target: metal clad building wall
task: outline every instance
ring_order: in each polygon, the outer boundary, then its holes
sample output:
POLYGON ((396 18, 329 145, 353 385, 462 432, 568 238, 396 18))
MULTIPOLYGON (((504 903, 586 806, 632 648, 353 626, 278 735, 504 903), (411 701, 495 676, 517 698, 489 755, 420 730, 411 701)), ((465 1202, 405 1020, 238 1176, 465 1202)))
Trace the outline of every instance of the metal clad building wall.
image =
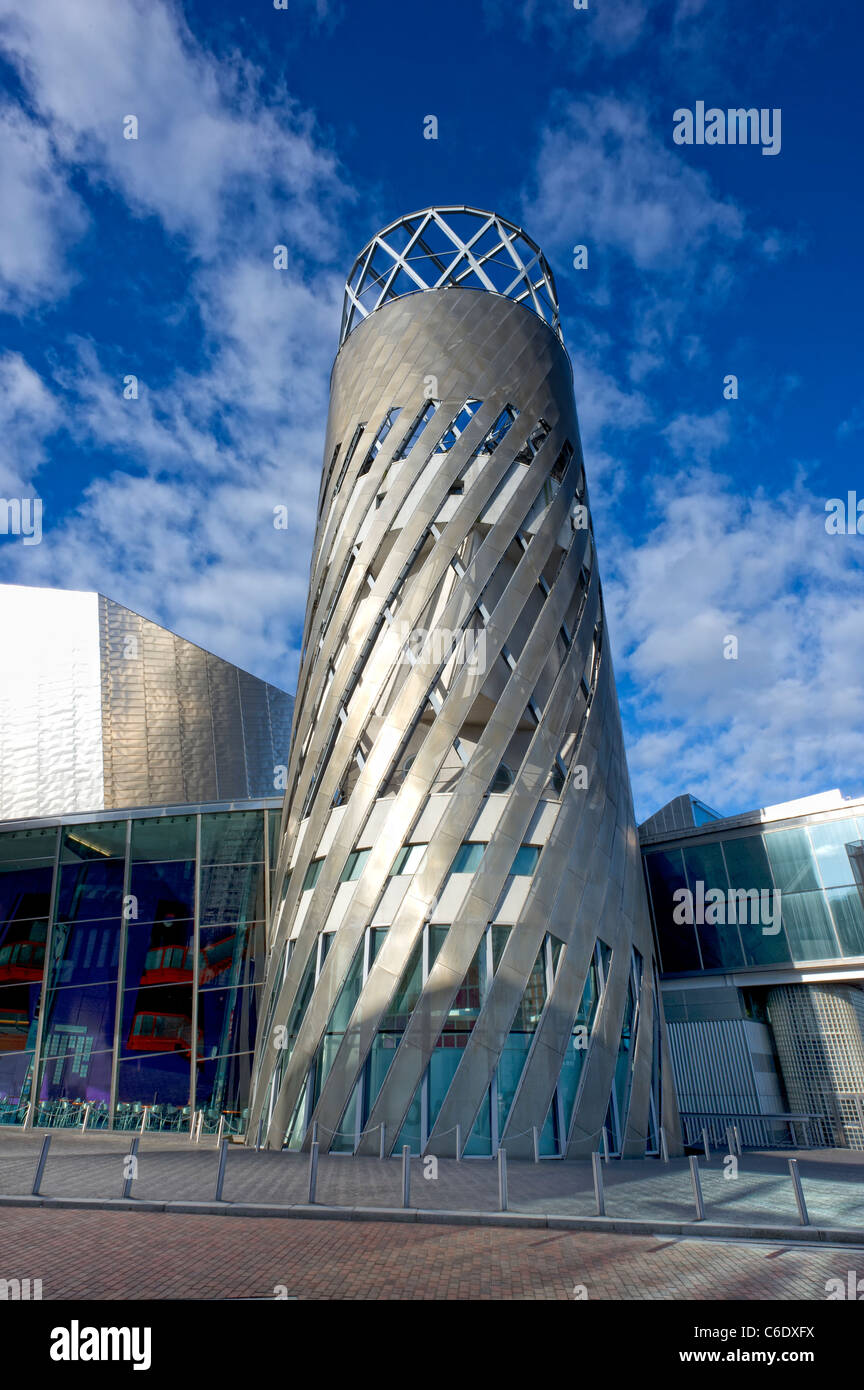
MULTIPOLYGON (((761 1113, 762 1106, 750 1059, 753 1029, 758 1029, 767 1035, 766 1026, 737 1018, 718 1021, 703 1020, 667 1023, 679 1105, 682 1111, 761 1113)), ((770 1038, 762 1039, 762 1052, 770 1052, 770 1038)))
POLYGON ((274 768, 286 761, 293 701, 288 695, 101 595, 99 600, 102 647, 102 698, 105 747, 105 808, 236 799, 274 794, 274 768))
POLYGON ((5 585, 0 586, 0 801, 0 820, 69 813, 99 807, 102 799, 102 723, 97 604, 96 594, 5 585))
MULTIPOLYGON (((333 370, 321 505, 314 555, 276 891, 269 1018, 288 1038, 287 1050, 274 1050, 272 1028, 260 1033, 252 1133, 260 1116, 272 1146, 280 1147, 289 1128, 307 1143, 313 1119, 325 1136, 342 1129, 380 1028, 430 927, 439 921, 446 935, 403 1019, 404 1031, 370 1107, 358 1151, 377 1151, 382 1126, 391 1151, 420 1089, 461 984, 510 890, 509 868, 521 843, 539 843, 543 849, 527 890, 509 917, 510 934, 425 1146, 452 1153, 456 1124, 466 1140, 488 1094, 548 932, 565 945, 498 1140, 525 1147, 524 1130, 543 1128, 565 1056, 598 934, 612 950, 611 967, 563 1149, 572 1154, 595 1150, 609 1104, 636 946, 644 961, 624 1151, 645 1154, 653 1032, 653 949, 591 533, 570 527, 570 504, 585 493, 569 362, 552 329, 523 306, 487 293, 451 288, 401 297, 376 311, 347 337, 333 370), (484 613, 485 665, 442 666, 430 642, 412 662, 403 656, 406 630, 458 631, 484 613), (397 907, 385 913, 390 872, 399 847, 419 839, 429 844, 397 907), (461 843, 484 840, 483 860, 454 895, 450 868, 461 843), (481 443, 508 403, 521 412, 506 437, 469 477, 481 443), (588 767, 587 789, 568 778, 562 795, 549 788, 557 753, 570 735, 567 767, 588 767), (430 396, 441 402, 433 420, 401 463, 393 456, 430 396), (449 424, 469 397, 481 404, 448 451, 436 449, 449 424), (324 1038, 337 1001, 350 980, 352 1009, 324 1054, 324 1038), (386 927, 359 988, 357 971, 372 922, 386 927), (352 879, 349 859, 374 818, 375 834, 367 861, 352 879), (490 797, 490 783, 505 758, 517 775, 506 793, 490 797), (398 405, 400 420, 378 453, 371 446, 384 418, 398 405), (517 458, 542 424, 546 434, 523 468, 517 458), (445 792, 437 825, 425 817, 433 792, 445 792), (556 644, 567 613, 574 629, 562 654, 556 644), (281 949, 290 938, 293 950, 283 979, 281 949), (486 675, 507 658, 500 683, 486 675)), ((674 1147, 678 1125, 671 1085, 665 1086, 663 1117, 674 1147)))

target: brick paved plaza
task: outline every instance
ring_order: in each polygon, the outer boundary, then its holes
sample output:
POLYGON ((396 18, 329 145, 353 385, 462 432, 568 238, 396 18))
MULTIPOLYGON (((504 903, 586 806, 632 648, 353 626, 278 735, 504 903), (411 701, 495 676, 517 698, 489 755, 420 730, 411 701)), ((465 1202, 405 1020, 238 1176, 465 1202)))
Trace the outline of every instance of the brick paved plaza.
POLYGON ((296 1299, 573 1300, 575 1286, 583 1285, 589 1300, 824 1300, 826 1280, 846 1277, 850 1267, 864 1273, 864 1250, 822 1249, 584 1233, 374 1222, 223 1218, 177 1214, 5 1208, 0 1223, 0 1268, 4 1275, 43 1279, 43 1299, 271 1299, 278 1285, 296 1299))
MULTIPOLYGON (((707 1221, 712 1227, 732 1225, 731 1236, 747 1235, 761 1227, 789 1230, 790 1238, 801 1231, 786 1154, 744 1152, 734 1179, 724 1177, 728 1166, 719 1152, 699 1164, 707 1221)), ((687 1159, 677 1159, 666 1165, 656 1160, 614 1161, 602 1167, 608 1219, 691 1224, 695 1214, 687 1159)), ((45 1198, 118 1201, 123 1189, 123 1164, 130 1147, 130 1135, 60 1133, 54 1134, 40 1192, 45 1198)), ((140 1142, 137 1177, 130 1193, 135 1202, 213 1203, 219 1155, 212 1139, 197 1146, 185 1138, 145 1134, 140 1142)), ((852 1151, 818 1150, 797 1155, 811 1226, 829 1233, 864 1234, 864 1155, 852 1151)), ((509 1211, 524 1217, 594 1219, 596 1210, 589 1162, 533 1162, 511 1160, 508 1165, 509 1211)), ((230 1145, 222 1199, 229 1206, 243 1205, 286 1210, 307 1204, 309 1156, 284 1152, 256 1152, 238 1145, 230 1145)), ((436 1168, 418 1158, 412 1161, 410 1207, 426 1212, 495 1213, 498 1209, 497 1164, 487 1160, 439 1160, 436 1168)), ((401 1162, 323 1155, 318 1166, 317 1206, 384 1211, 402 1207, 401 1162)), ((30 1193, 43 1133, 0 1131, 0 1198, 20 1198, 30 1193)))

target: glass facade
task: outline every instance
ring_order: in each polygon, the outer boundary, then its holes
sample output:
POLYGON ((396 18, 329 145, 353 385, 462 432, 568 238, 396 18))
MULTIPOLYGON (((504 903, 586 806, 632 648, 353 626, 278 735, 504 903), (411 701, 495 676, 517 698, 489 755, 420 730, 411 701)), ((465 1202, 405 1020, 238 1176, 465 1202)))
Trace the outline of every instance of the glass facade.
POLYGON ((215 1129, 221 1116, 234 1132, 245 1129, 269 902, 265 848, 273 844, 280 812, 277 802, 249 808, 132 815, 106 820, 0 831, 0 1123, 99 1128, 186 1129, 200 1110, 205 1130, 215 1129))
MULTIPOLYGON (((744 832, 645 849, 643 853, 662 970, 668 974, 756 967, 864 956, 864 817, 849 816, 744 832), (764 895, 769 904, 779 901, 779 919, 769 921, 739 920, 744 914, 736 910, 737 921, 725 920, 675 921, 682 888, 694 895, 719 890, 728 904, 730 894, 764 895)), ((710 919, 710 913, 692 914, 710 919)))

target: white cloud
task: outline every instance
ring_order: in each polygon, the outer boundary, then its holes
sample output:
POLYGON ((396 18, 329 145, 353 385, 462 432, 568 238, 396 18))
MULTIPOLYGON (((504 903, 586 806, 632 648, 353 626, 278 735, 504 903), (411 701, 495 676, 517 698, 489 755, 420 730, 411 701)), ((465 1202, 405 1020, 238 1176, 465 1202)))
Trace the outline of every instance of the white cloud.
MULTIPOLYGON (((202 324, 197 372, 178 367, 167 381, 152 383, 126 340, 122 350, 83 337, 66 344, 51 386, 22 363, 35 401, 62 391, 64 424, 81 455, 98 450, 102 474, 85 487, 80 503, 58 526, 47 515, 44 542, 26 553, 5 547, 3 565, 11 579, 97 589, 289 689, 295 677, 319 484, 329 368, 337 345, 341 279, 330 267, 346 260, 339 215, 354 194, 310 119, 284 91, 262 93, 257 72, 235 54, 219 60, 196 44, 175 8, 158 0, 143 7, 129 0, 34 0, 26 12, 0 0, 3 37, 36 113, 19 118, 28 130, 44 129, 56 193, 74 166, 92 187, 109 186, 136 216, 156 218, 174 252, 187 252, 188 292, 176 315, 202 324), (273 529, 273 507, 287 502, 292 511, 289 531, 273 529), (273 247, 284 242, 292 253, 288 271, 274 270, 273 247), (122 119, 131 113, 139 118, 139 140, 123 140, 122 119), (140 376, 139 399, 123 399, 123 375, 140 376)), ((135 266, 129 265, 130 315, 138 311, 135 266)))
POLYGON ((45 442, 61 422, 61 412, 57 400, 39 376, 18 353, 8 352, 0 356, 0 493, 5 497, 34 495, 34 479, 46 457, 45 442))
POLYGON ((673 418, 661 431, 676 459, 699 465, 708 464, 715 453, 722 450, 728 444, 730 433, 730 417, 728 409, 719 409, 710 415, 681 414, 673 418))
POLYGON ((537 166, 536 185, 525 198, 525 215, 533 234, 546 248, 586 242, 598 258, 611 250, 624 255, 641 271, 659 271, 692 281, 703 272, 706 252, 728 251, 745 238, 745 217, 733 201, 716 197, 706 174, 687 163, 665 138, 666 133, 644 104, 607 96, 593 96, 566 104, 553 124, 544 129, 537 166))
POLYGON ((775 497, 761 491, 748 498, 735 495, 727 481, 705 470, 656 481, 651 501, 659 520, 636 539, 610 524, 598 538, 607 576, 605 589, 618 675, 640 692, 627 699, 630 763, 641 818, 673 795, 688 790, 730 813, 840 784, 849 792, 862 790, 861 730, 864 725, 864 692, 860 677, 860 653, 864 636, 864 556, 857 537, 827 536, 823 499, 812 494, 802 479, 775 497), (738 639, 738 660, 724 658, 724 638, 738 639))
POLYGON ((0 311, 19 312, 43 301, 62 297, 72 280, 66 255, 70 245, 76 243, 87 227, 88 217, 80 199, 68 186, 56 163, 50 135, 44 127, 13 107, 0 108, 0 204, 4 208, 0 224, 0 311))

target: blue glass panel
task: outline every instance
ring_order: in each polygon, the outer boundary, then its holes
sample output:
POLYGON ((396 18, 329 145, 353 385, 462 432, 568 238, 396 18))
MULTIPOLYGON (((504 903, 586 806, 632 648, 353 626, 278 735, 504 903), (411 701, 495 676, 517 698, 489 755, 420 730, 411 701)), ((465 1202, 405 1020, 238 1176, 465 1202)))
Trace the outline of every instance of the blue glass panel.
POLYGON ((486 842, 464 842, 456 853, 450 873, 470 873, 475 871, 479 866, 486 848, 486 842))
POLYGON ((862 905, 861 890, 857 887, 828 890, 827 896, 833 916, 843 955, 850 956, 864 955, 864 909, 862 905))
POLYGON ((0 987, 31 984, 41 981, 43 971, 48 925, 45 917, 34 921, 12 921, 0 927, 0 987))
POLYGON ((201 928, 199 934, 199 984, 202 989, 250 984, 254 982, 257 959, 259 973, 262 972, 266 951, 263 922, 252 924, 230 924, 201 928))
POLYGON ((259 995, 259 988, 246 986, 229 989, 212 989, 200 991, 198 997, 198 1014, 199 1034, 202 1038, 198 1060, 206 1063, 224 1055, 254 1050, 259 995))
POLYGON ((202 866, 200 873, 200 921, 202 925, 217 924, 233 921, 248 921, 261 919, 265 916, 264 872, 262 864, 243 864, 231 865, 219 864, 202 866))
MULTIPOLYGON (((750 835, 722 840, 731 888, 740 890, 772 891, 773 882, 767 856, 761 835, 750 835)), ((767 936, 759 924, 740 923, 739 932, 744 950, 746 964, 763 965, 791 962, 792 954, 784 931, 767 936)), ((781 896, 781 923, 782 919, 782 900, 781 896)))
POLYGON ((820 887, 815 860, 806 828, 797 827, 764 834, 765 845, 776 885, 784 894, 802 892, 820 887))
POLYGON ((0 835, 0 873, 4 865, 16 866, 26 860, 37 860, 47 864, 53 863, 58 833, 56 827, 7 832, 0 835))
POLYGON ((62 1099, 109 1102, 116 999, 116 982, 106 982, 84 988, 75 987, 53 990, 49 996, 43 1038, 40 1099, 48 1101, 62 1099))
MULTIPOLYGON (((743 952, 736 925, 728 921, 726 906, 720 915, 725 920, 715 923, 696 923, 704 969, 740 966, 744 963, 743 952)), ((703 895, 715 889, 722 892, 727 903, 728 882, 722 852, 718 842, 684 847, 684 857, 689 887, 695 898, 699 891, 697 885, 701 883, 703 895)))
POLYGON ((3 925, 17 919, 47 917, 50 910, 50 897, 53 874, 53 865, 37 865, 5 866, 0 867, 0 940, 2 940, 3 925))
POLYGON ((201 864, 222 863, 263 862, 264 856, 263 837, 264 833, 263 811, 213 813, 202 815, 201 838, 201 864))
POLYGON ((856 879, 849 851, 853 850, 859 839, 856 822, 853 817, 842 820, 810 825, 809 833, 822 881, 826 888, 841 887, 854 884, 856 879))
POLYGON ((60 859, 64 863, 125 857, 126 848, 127 821, 115 820, 70 826, 63 829, 60 859))
MULTIPOLYGON (((0 1057, 6 1054, 32 1052, 35 1047, 39 1008, 42 990, 40 969, 37 977, 29 982, 3 986, 0 990, 0 1057)), ((2 1100, 2 1087, 0 1087, 0 1100, 2 1100)))
POLYGON ((52 932, 49 971, 49 986, 89 985, 108 980, 116 981, 122 920, 118 917, 78 922, 57 922, 52 932))
POLYGON ((467 1142, 463 1150, 464 1154, 468 1156, 491 1156, 492 1151, 491 1102, 491 1087, 485 1095, 467 1142))
POLYGON ((841 953, 833 932, 823 893, 819 890, 799 893, 783 893, 781 907, 783 928, 788 939, 794 960, 800 961, 839 957, 841 953))
POLYGON ((132 996, 136 990, 159 986, 191 986, 193 975, 193 922, 187 920, 150 923, 142 925, 130 923, 128 930, 124 987, 132 996))
POLYGON ((231 1117, 242 1117, 247 1112, 253 1056, 250 1052, 207 1059, 198 1070, 196 1089, 196 1108, 212 1109, 231 1117))
POLYGON ((143 923, 171 919, 192 917, 194 913, 194 889, 195 867, 194 860, 164 863, 138 864, 132 866, 129 891, 135 900, 133 920, 143 923))
POLYGON ((138 862, 146 862, 193 859, 196 851, 196 817, 192 814, 138 819, 133 819, 131 825, 131 860, 138 862))
MULTIPOLYGON (((34 1052, 17 1049, 13 1051, 0 1050, 0 1124, 19 1124, 23 1122, 26 1105, 30 1097, 34 1052)), ((4 1032, 4 1019, 8 1016, 0 993, 0 1037, 10 1035, 4 1032)))
MULTIPOLYGON (((189 1071, 192 1036, 192 1010, 193 998, 191 985, 157 986, 124 993, 120 1047, 122 1056, 134 1056, 144 1054, 157 1054, 165 1058, 174 1070, 174 1059, 179 1059, 189 1071)), ((202 1031, 199 1026, 198 1035, 199 1046, 203 1041, 202 1031)))
POLYGON ((688 923, 676 923, 672 917, 675 907, 674 892, 687 887, 681 851, 653 851, 646 856, 646 861, 659 948, 663 970, 670 973, 696 971, 702 968, 697 943, 695 927, 688 923))
POLYGON ((67 864, 61 867, 57 909, 57 919, 68 921, 120 916, 122 912, 124 865, 122 860, 93 860, 76 864, 67 864))
POLYGON ((515 876, 532 876, 535 870, 540 856, 540 847, 531 845, 521 845, 514 858, 510 873, 515 876))
MULTIPOLYGON (((190 1066, 188 1055, 184 1058, 177 1054, 165 1053, 153 1053, 136 1057, 121 1058, 118 1067, 118 1109, 123 1113, 121 1107, 138 1104, 184 1107, 190 1105, 190 1066)), ((133 1127, 137 1128, 140 1121, 140 1113, 134 1117, 133 1127)))

